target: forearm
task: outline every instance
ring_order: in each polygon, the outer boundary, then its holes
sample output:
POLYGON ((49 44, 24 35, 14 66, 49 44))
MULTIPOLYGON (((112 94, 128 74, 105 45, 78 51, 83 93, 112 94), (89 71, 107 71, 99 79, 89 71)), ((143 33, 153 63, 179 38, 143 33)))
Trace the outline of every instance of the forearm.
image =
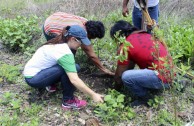
POLYGON ((97 56, 94 52, 92 45, 88 46, 83 46, 82 44, 82 48, 86 54, 89 58, 91 61, 92 59, 93 64, 97 67, 104 72, 106 71, 106 69, 102 64, 97 56))
POLYGON ((127 70, 128 69, 128 65, 117 65, 117 69, 116 70, 114 79, 115 81, 115 85, 114 86, 116 90, 120 90, 122 88, 123 84, 122 79, 121 80, 123 72, 127 70))
POLYGON ((77 88, 84 93, 90 96, 91 98, 95 93, 95 92, 89 88, 89 87, 85 85, 83 81, 80 79, 79 78, 76 82, 75 84, 74 82, 75 87, 77 88))
POLYGON ((85 85, 83 81, 76 75, 75 74, 72 76, 69 74, 67 74, 71 82, 77 89, 90 96, 91 98, 95 93, 95 92, 89 88, 89 87, 85 85))
POLYGON ((105 72, 106 70, 106 69, 102 64, 98 57, 95 55, 91 55, 93 56, 89 56, 89 57, 92 61, 94 65, 102 71, 105 72))
POLYGON ((127 5, 129 1, 130 0, 123 0, 123 7, 127 7, 127 5))

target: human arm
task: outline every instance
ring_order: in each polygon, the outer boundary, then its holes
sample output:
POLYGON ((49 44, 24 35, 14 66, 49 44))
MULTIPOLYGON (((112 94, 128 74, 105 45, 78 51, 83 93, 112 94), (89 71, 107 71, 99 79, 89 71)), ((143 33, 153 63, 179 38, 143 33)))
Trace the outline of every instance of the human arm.
POLYGON ((115 79, 115 83, 114 88, 119 91, 122 87, 123 85, 121 78, 124 71, 131 69, 133 69, 135 65, 136 64, 131 61, 129 65, 119 65, 118 63, 117 68, 115 74, 114 81, 115 79))
POLYGON ((92 45, 88 45, 88 46, 82 44, 81 47, 83 50, 92 61, 98 68, 106 74, 110 75, 114 75, 114 73, 104 67, 95 53, 92 45))
POLYGON ((130 0, 123 0, 123 4, 122 11, 123 16, 126 17, 129 13, 127 5, 129 1, 130 0))
POLYGON ((101 95, 95 92, 85 85, 83 81, 78 77, 77 73, 69 72, 67 72, 67 75, 71 83, 78 89, 84 93, 89 95, 93 100, 95 102, 103 102, 103 98, 102 100, 103 95, 101 95))

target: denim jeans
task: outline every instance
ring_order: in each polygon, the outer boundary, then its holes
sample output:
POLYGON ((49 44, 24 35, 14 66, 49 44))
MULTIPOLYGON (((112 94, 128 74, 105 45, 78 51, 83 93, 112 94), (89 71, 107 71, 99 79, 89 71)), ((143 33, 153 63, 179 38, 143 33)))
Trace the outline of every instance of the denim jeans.
MULTIPOLYGON (((138 28, 141 29, 142 18, 142 14, 141 10, 134 6, 132 14, 132 17, 133 25, 138 28)), ((155 5, 157 6, 151 7, 148 8, 148 12, 151 18, 155 20, 157 22, 158 22, 159 12, 159 5, 155 5)))
MULTIPOLYGON (((61 82, 62 87, 63 91, 63 99, 69 99, 73 98, 73 96, 75 89, 74 85, 71 83, 66 73, 63 68, 59 65, 58 64, 43 70, 38 73, 32 78, 25 78, 26 81, 29 86, 36 88, 44 88, 48 86, 52 85, 56 83, 61 82)), ((76 67, 77 71, 80 71, 80 69, 79 65, 76 64, 76 67)))
POLYGON ((160 79, 153 70, 145 69, 141 69, 139 70, 129 70, 125 71, 122 75, 122 79, 124 86, 126 86, 135 96, 142 97, 147 96, 149 89, 160 89, 169 88, 169 84, 163 84, 161 80, 160 79))

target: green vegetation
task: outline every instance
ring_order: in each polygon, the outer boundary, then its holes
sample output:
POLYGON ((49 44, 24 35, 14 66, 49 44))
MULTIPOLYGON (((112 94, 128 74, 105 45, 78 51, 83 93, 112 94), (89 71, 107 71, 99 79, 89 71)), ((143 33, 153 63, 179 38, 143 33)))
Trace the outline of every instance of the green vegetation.
POLYGON ((5 92, 0 100, 0 106, 5 110, 1 113, 0 114, 0 125, 3 126, 17 126, 21 125, 28 126, 38 126, 40 118, 39 120, 38 114, 40 111, 42 107, 42 106, 34 104, 28 105, 30 106, 24 106, 27 104, 23 104, 24 100, 20 98, 22 97, 17 97, 20 95, 18 94, 7 92, 5 92))
POLYGON ((2 82, 6 83, 4 82, 11 83, 15 83, 17 79, 20 74, 18 66, 7 65, 7 64, 0 62, 0 72, 1 70, 0 75, 0 83, 4 83, 2 82))
POLYGON ((135 113, 132 108, 128 107, 130 106, 125 106, 126 102, 131 102, 129 101, 124 101, 125 97, 125 95, 121 94, 115 90, 109 90, 107 94, 104 98, 104 101, 106 102, 97 105, 96 109, 94 111, 99 118, 100 118, 107 123, 112 124, 116 124, 118 122, 125 121, 129 119, 131 119, 135 117, 135 113), (111 120, 111 123, 110 122, 111 120))
MULTIPOLYGON (((179 74, 175 71, 177 75, 176 78, 177 80, 173 82, 173 89, 165 91, 161 94, 148 101, 150 108, 144 107, 131 108, 129 104, 131 101, 130 95, 126 93, 125 95, 113 90, 109 90, 103 94, 108 94, 104 97, 105 102, 97 105, 96 107, 90 106, 78 111, 65 111, 61 109, 61 90, 53 94, 48 94, 44 92, 43 96, 39 97, 38 93, 30 88, 25 82, 21 76, 18 65, 7 64, 2 61, 0 63, 0 86, 3 85, 0 89, 0 125, 5 126, 28 126, 51 125, 81 125, 79 119, 83 117, 83 120, 86 120, 83 115, 83 112, 90 116, 97 117, 100 122, 105 125, 117 126, 118 125, 131 125, 150 126, 154 125, 159 126, 181 126, 194 119, 192 107, 194 103, 194 80, 189 80, 190 82, 186 86, 178 82, 183 79, 188 80, 184 77, 187 72, 194 74, 194 26, 189 18, 182 21, 176 17, 172 19, 166 17, 175 16, 166 14, 165 12, 169 11, 167 7, 161 12, 160 21, 159 23, 161 28, 157 35, 163 38, 167 44, 175 62, 175 64, 183 71, 179 74), (18 84, 18 79, 20 79, 18 84)), ((21 52, 23 58, 19 58, 15 60, 24 59, 18 62, 24 66, 26 60, 30 58, 37 47, 41 46, 45 41, 44 36, 40 37, 42 25, 46 17, 55 11, 60 11, 69 12, 77 14, 80 13, 88 19, 101 20, 104 24, 106 28, 106 33, 103 39, 92 40, 93 45, 96 52, 106 67, 115 70, 117 59, 123 60, 127 57, 122 55, 116 57, 117 44, 110 37, 110 28, 116 20, 126 20, 131 22, 131 15, 126 18, 121 15, 120 5, 118 8, 109 8, 112 4, 117 5, 120 1, 96 1, 95 6, 101 8, 102 4, 107 6, 107 12, 101 13, 101 9, 98 13, 95 9, 90 10, 88 3, 92 3, 88 0, 83 1, 84 5, 78 4, 80 0, 70 1, 67 5, 65 1, 53 0, 33 0, 29 1, 21 0, 6 0, 6 2, 1 2, 0 7, 1 18, 0 19, 0 40, 8 49, 2 54, 13 55, 13 53, 9 54, 9 51, 16 52, 14 51, 21 52), (37 14, 33 16, 29 16, 32 10, 37 7, 37 14), (41 9, 45 2, 46 10, 41 9), (90 16, 93 10, 94 10, 96 15, 90 16), (58 3, 58 4, 50 6, 49 4, 58 3), (33 6, 31 10, 30 10, 29 6, 33 6), (24 15, 26 16, 15 16, 18 15, 24 15), (41 5, 40 9, 37 5, 41 5), (27 13, 25 9, 30 12, 27 13)), ((87 56, 80 48, 76 56, 76 61, 85 68, 95 72, 96 68, 88 62, 87 56)), ((85 81, 90 86, 100 83, 96 78, 91 78, 84 74, 87 77, 85 81), (91 79, 93 82, 87 82, 87 79, 91 79)), ((170 4, 169 0, 163 0, 161 4, 170 4)), ((98 92, 98 88, 105 88, 104 83, 102 87, 93 88, 98 92)), ((120 42, 125 42, 124 38, 118 38, 120 42)), ((84 98, 83 94, 78 92, 80 97, 84 98)), ((0 56, 2 51, 5 51, 0 49, 0 56)), ((4 59, 0 57, 0 61, 4 59)), ((6 61, 10 59, 5 58, 6 61)), ((175 15, 177 12, 173 12, 175 15)))
POLYGON ((17 16, 16 18, 12 19, 6 19, 0 18, 0 37, 3 42, 10 50, 15 51, 22 51, 22 52, 30 50, 29 44, 33 39, 35 36, 36 35, 40 33, 40 29, 37 24, 38 24, 38 18, 37 16, 33 16, 28 18, 23 16, 17 16))
POLYGON ((170 125, 177 126, 181 126, 182 124, 180 120, 177 120, 179 121, 175 123, 174 120, 174 115, 170 112, 169 112, 166 110, 159 110, 158 112, 158 116, 156 117, 158 120, 158 125, 170 125))
POLYGON ((149 100, 148 103, 148 105, 156 109, 156 108, 160 107, 158 106, 164 104, 164 101, 163 97, 159 96, 155 96, 154 98, 149 100))
POLYGON ((185 22, 184 24, 171 24, 169 28, 167 29, 166 34, 167 32, 166 36, 167 44, 168 44, 170 48, 169 49, 172 55, 174 56, 178 56, 182 58, 184 60, 190 58, 194 55, 194 33, 194 27, 190 24, 185 22))

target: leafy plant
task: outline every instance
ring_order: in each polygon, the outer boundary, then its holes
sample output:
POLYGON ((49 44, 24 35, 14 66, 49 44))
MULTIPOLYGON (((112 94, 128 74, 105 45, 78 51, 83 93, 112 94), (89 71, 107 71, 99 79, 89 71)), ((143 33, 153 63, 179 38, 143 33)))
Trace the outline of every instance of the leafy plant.
POLYGON ((166 35, 167 44, 168 44, 170 48, 169 49, 171 52, 173 56, 179 55, 177 56, 182 56, 183 60, 185 58, 190 58, 193 54, 194 48, 193 50, 194 44, 194 30, 193 26, 188 23, 187 23, 183 25, 175 25, 175 24, 170 26, 170 27, 166 33, 169 33, 167 34, 166 35))
POLYGON ((34 103, 28 106, 22 106, 22 99, 18 99, 18 95, 13 93, 7 92, 5 92, 0 100, 0 106, 4 108, 2 112, 0 114, 0 125, 3 126, 16 126, 20 125, 31 126, 38 126, 40 121, 38 117, 38 114, 42 108, 42 106, 34 104, 34 103), (24 118, 29 118, 26 120, 31 120, 29 121, 23 120, 22 116, 24 116, 24 118), (25 121, 25 123, 22 122, 25 121))
POLYGON ((42 106, 34 104, 31 104, 31 106, 24 109, 25 115, 29 117, 37 116, 37 115, 40 111, 42 108, 42 106))
POLYGON ((20 74, 18 66, 7 65, 7 64, 0 62, 0 72, 1 70, 0 75, 0 82, 4 82, 3 81, 10 83, 14 83, 15 82, 17 78, 20 74))
POLYGON ((119 33, 117 32, 116 36, 115 34, 116 41, 118 41, 118 45, 123 44, 123 45, 119 53, 118 54, 117 59, 121 61, 122 62, 128 58, 128 55, 129 47, 133 48, 133 47, 130 42, 126 41, 126 38, 124 37, 119 37, 119 33))
POLYGON ((0 114, 0 125, 3 126, 18 126, 19 124, 19 119, 17 115, 18 114, 12 113, 14 114, 10 116, 10 114, 6 113, 3 115, 0 114))
POLYGON ((154 108, 158 108, 160 104, 161 105, 164 104, 164 100, 162 96, 155 96, 154 98, 149 100, 148 103, 148 105, 153 107, 154 108))
POLYGON ((13 95, 13 94, 9 92, 5 92, 3 95, 3 97, 4 98, 0 99, 0 104, 4 105, 8 105, 10 100, 13 95))
POLYGON ((133 109, 127 106, 124 106, 125 102, 124 101, 125 95, 121 94, 115 90, 109 90, 108 94, 104 97, 104 103, 99 103, 94 111, 98 117, 99 117, 104 121, 106 122, 111 121, 115 122, 124 120, 129 119, 133 119, 131 118, 135 117, 135 113, 134 113, 133 109))
POLYGON ((158 125, 170 125, 168 124, 175 126, 181 126, 181 121, 179 120, 176 122, 174 122, 174 118, 172 117, 174 117, 172 113, 171 113, 166 110, 161 110, 159 111, 158 112, 157 118, 158 122, 158 125))
POLYGON ((30 48, 28 46, 29 43, 33 38, 36 35, 40 32, 40 30, 38 26, 38 17, 36 16, 32 16, 28 18, 23 16, 18 16, 14 19, 6 19, 0 18, 0 38, 5 45, 11 50, 16 51, 23 51, 30 50, 30 48))

